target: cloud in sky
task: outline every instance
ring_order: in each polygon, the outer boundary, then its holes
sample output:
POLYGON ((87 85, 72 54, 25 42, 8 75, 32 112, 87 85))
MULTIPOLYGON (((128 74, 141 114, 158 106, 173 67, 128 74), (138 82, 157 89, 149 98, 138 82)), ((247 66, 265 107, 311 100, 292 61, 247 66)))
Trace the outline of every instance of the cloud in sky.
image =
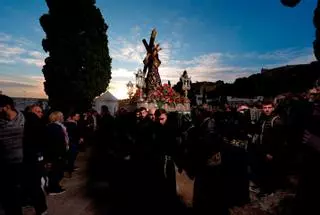
MULTIPOLYGON (((163 40, 160 44, 163 49, 159 54, 162 65, 158 68, 162 79, 165 82, 169 80, 174 84, 178 81, 180 76, 184 70, 187 70, 193 81, 213 81, 222 80, 231 82, 240 77, 248 76, 254 73, 259 73, 262 68, 270 68, 290 64, 297 64, 308 63, 315 60, 312 49, 308 47, 304 48, 298 48, 294 47, 266 52, 232 53, 210 52, 187 59, 183 58, 179 59, 179 52, 174 52, 180 45, 180 41, 172 42, 163 40)), ((143 67, 142 61, 146 52, 140 40, 133 41, 128 38, 119 38, 114 41, 110 41, 111 47, 111 56, 116 65, 113 70, 112 74, 114 86, 109 90, 118 97, 126 96, 126 84, 129 81, 134 81, 134 72, 143 67), (118 61, 122 63, 117 64, 118 61)), ((131 31, 140 35, 141 28, 135 26, 131 31)))
POLYGON ((41 69, 43 65, 46 54, 39 51, 33 43, 27 39, 20 37, 15 37, 11 35, 3 33, 0 33, 0 90, 9 95, 19 97, 19 96, 38 97, 46 97, 43 88, 43 76, 41 76, 41 69), (38 75, 33 75, 27 76, 28 73, 20 73, 21 69, 27 69, 33 71, 32 74, 40 74, 38 75))
MULTIPOLYGON (((162 49, 159 54, 160 59, 162 63, 158 70, 164 83, 170 80, 172 84, 175 84, 184 70, 187 70, 193 82, 200 81, 213 81, 222 80, 230 82, 239 77, 247 76, 254 73, 258 73, 262 67, 269 68, 290 64, 294 64, 307 63, 315 60, 311 47, 302 48, 296 47, 265 52, 259 52, 255 51, 243 53, 217 52, 211 51, 185 57, 184 52, 184 48, 190 46, 182 40, 182 35, 171 32, 175 35, 170 39, 165 39, 158 41, 162 49)), ((46 54, 42 52, 39 46, 33 46, 29 40, 22 38, 15 38, 11 35, 0 33, 0 66, 5 65, 13 67, 20 65, 33 66, 36 75, 28 77, 18 76, 5 77, 0 72, 1 86, 1 90, 10 93, 10 95, 22 96, 21 92, 27 91, 29 95, 33 97, 37 96, 44 97, 43 86, 43 79, 41 71, 46 54)), ((135 25, 126 36, 120 36, 109 32, 109 44, 110 54, 113 59, 112 72, 112 78, 109 89, 116 97, 121 98, 127 97, 127 89, 126 84, 130 81, 135 82, 134 74, 139 68, 143 69, 143 61, 146 51, 140 39, 145 38, 148 40, 149 32, 145 32, 141 26, 135 25)), ((188 20, 182 19, 175 24, 179 27, 179 23, 185 22, 188 20)))
POLYGON ((46 96, 43 89, 43 84, 44 78, 41 76, 26 76, 20 75, 18 76, 14 75, 10 75, 0 74, 1 79, 0 84, 0 90, 5 94, 7 94, 14 97, 27 97, 42 98, 46 97, 46 96))
POLYGON ((23 38, 14 38, 10 35, 4 34, 5 33, 0 33, 0 64, 6 64, 23 63, 31 65, 34 65, 38 67, 42 67, 44 63, 44 60, 46 56, 46 54, 29 47, 32 43, 29 41, 23 38))
POLYGON ((4 61, 7 60, 9 60, 26 52, 26 50, 20 47, 15 46, 11 46, 5 43, 0 43, 0 59, 4 61))
POLYGON ((0 40, 1 42, 10 40, 11 38, 11 36, 7 34, 3 33, 0 32, 0 40))
POLYGON ((8 80, 2 80, 1 79, 0 84, 3 88, 14 88, 18 87, 29 88, 37 87, 34 85, 32 85, 28 83, 24 83, 8 80))

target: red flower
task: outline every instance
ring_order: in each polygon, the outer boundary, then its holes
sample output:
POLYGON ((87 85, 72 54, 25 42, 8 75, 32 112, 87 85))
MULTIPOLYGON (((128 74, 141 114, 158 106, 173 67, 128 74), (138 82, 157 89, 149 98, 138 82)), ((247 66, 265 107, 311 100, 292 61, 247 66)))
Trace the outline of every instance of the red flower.
MULTIPOLYGON (((154 90, 148 93, 148 100, 151 102, 156 101, 165 102, 170 104, 175 103, 183 103, 188 102, 188 99, 186 99, 178 94, 167 84, 163 84, 162 86, 159 86, 154 90)), ((139 92, 136 92, 138 96, 139 96, 139 92)))

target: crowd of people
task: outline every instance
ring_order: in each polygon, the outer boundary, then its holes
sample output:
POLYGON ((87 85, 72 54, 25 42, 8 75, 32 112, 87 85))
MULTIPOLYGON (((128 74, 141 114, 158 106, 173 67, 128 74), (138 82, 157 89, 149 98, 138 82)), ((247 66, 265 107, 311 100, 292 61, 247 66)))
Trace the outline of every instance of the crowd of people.
POLYGON ((65 192, 60 183, 63 177, 72 178, 72 173, 78 169, 74 164, 76 160, 78 152, 83 149, 85 143, 84 139, 89 137, 88 135, 93 132, 94 127, 87 126, 87 118, 80 119, 80 113, 73 111, 64 114, 58 111, 44 111, 39 104, 30 105, 22 112, 16 110, 12 98, 5 95, 0 95, 0 167, 2 172, 0 182, 0 212, 2 208, 6 215, 17 215, 22 214, 22 207, 34 207, 36 214, 47 214, 47 210, 46 195, 58 195, 65 192))
POLYGON ((72 177, 72 173, 78 169, 74 165, 78 152, 85 146, 90 146, 90 155, 87 167, 87 181, 86 188, 87 194, 93 201, 98 214, 124 214, 128 213, 151 214, 177 213, 182 214, 228 214, 231 208, 240 207, 250 202, 249 192, 255 192, 259 198, 268 195, 280 189, 292 189, 290 176, 298 176, 299 182, 295 189, 296 193, 294 214, 320 214, 317 204, 319 200, 317 196, 320 190, 318 171, 320 144, 320 127, 319 89, 313 89, 305 95, 284 94, 274 99, 266 99, 261 103, 235 105, 222 104, 210 109, 206 106, 193 108, 190 113, 167 112, 163 109, 147 109, 142 107, 133 112, 120 108, 115 117, 110 114, 107 107, 103 106, 100 114, 93 110, 81 115, 73 110, 64 114, 57 111, 51 111, 44 113, 40 106, 35 104, 27 108, 23 113, 16 110, 12 98, 0 94, 0 166, 3 173, 0 179, 0 202, 6 215, 22 214, 21 208, 26 205, 33 206, 37 214, 47 214, 46 194, 57 195, 66 191, 59 185, 63 177, 72 177), (181 173, 183 171, 194 181, 193 209, 187 209, 177 194, 176 172, 181 173))
POLYGON ((112 214, 123 214, 131 212, 136 212, 140 214, 161 214, 170 212, 182 214, 190 212, 194 214, 228 214, 231 208, 243 206, 250 202, 250 191, 256 193, 259 199, 270 195, 279 190, 291 190, 297 193, 293 210, 295 214, 317 214, 317 201, 320 199, 312 195, 318 192, 319 186, 317 180, 318 149, 319 141, 319 89, 314 89, 306 94, 285 94, 272 99, 265 98, 263 102, 254 104, 222 105, 211 108, 207 106, 193 108, 191 114, 168 113, 164 110, 140 108, 133 113, 121 108, 115 117, 108 116, 101 122, 105 125, 99 128, 89 164, 88 173, 89 177, 88 186, 90 195, 96 200, 98 211, 108 211, 112 214), (191 210, 187 210, 181 202, 176 190, 176 172, 184 172, 194 181, 193 206, 191 210), (296 176, 300 179, 298 185, 292 182, 296 176))

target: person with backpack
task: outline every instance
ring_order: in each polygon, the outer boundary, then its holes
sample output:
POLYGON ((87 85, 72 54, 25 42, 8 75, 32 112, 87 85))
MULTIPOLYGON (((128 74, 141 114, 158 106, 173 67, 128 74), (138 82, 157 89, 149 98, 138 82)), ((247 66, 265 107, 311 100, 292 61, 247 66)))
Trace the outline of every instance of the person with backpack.
POLYGON ((284 127, 283 122, 279 115, 275 114, 274 109, 274 105, 272 100, 265 99, 262 106, 262 114, 259 125, 258 137, 250 148, 251 160, 250 164, 251 170, 254 176, 254 183, 260 187, 260 195, 269 194, 273 192, 277 189, 283 186, 284 178, 282 174, 283 154, 285 146, 285 131, 284 127))

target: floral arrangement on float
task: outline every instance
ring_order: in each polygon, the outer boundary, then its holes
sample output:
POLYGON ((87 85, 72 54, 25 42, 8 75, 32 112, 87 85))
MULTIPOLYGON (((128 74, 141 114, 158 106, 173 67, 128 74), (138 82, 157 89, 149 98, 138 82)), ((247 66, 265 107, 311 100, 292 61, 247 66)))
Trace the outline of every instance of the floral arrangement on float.
POLYGON ((182 96, 178 93, 174 91, 172 87, 168 84, 163 84, 162 86, 158 86, 156 89, 149 92, 147 97, 147 101, 150 102, 156 103, 158 108, 163 108, 165 104, 166 105, 172 106, 174 107, 178 104, 183 104, 191 102, 189 100, 189 99, 182 96))
MULTIPOLYGON (((157 108, 162 109, 167 109, 165 110, 171 109, 168 111, 174 111, 176 106, 180 104, 182 105, 189 104, 190 102, 191 101, 187 98, 174 91, 174 89, 168 84, 166 83, 158 87, 154 90, 151 90, 146 97, 146 102, 156 104, 157 108)), ((137 101, 138 100, 141 93, 141 89, 137 89, 134 96, 133 95, 133 99, 137 101)))

